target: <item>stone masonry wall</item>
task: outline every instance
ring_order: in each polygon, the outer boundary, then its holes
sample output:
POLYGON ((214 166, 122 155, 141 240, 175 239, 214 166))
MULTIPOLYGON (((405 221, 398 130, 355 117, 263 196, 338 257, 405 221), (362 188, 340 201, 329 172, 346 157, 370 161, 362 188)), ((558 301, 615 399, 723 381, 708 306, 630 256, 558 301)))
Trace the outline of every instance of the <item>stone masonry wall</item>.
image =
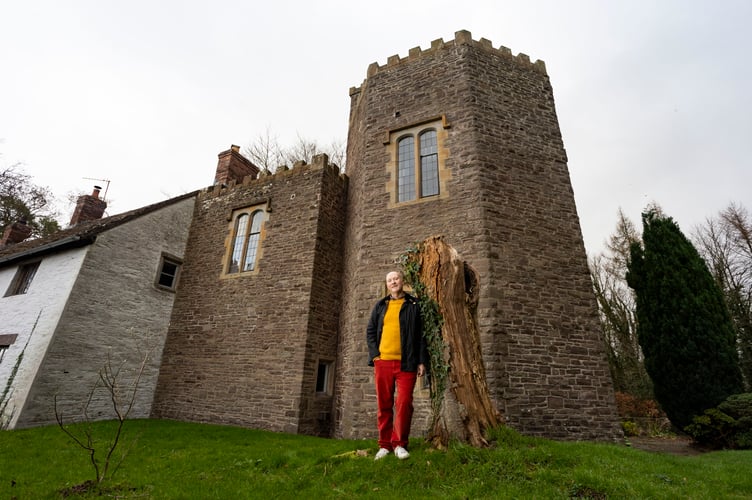
MULTIPOLYGON (((543 63, 459 31, 451 41, 435 40, 427 50, 412 48, 407 57, 391 56, 384 66, 372 63, 361 86, 352 88, 346 177, 321 154, 309 165, 302 164, 257 178, 257 168, 242 158, 236 145, 221 155, 215 185, 158 211, 103 233, 88 250, 63 313, 52 337, 18 423, 22 427, 53 423, 52 394, 61 394, 65 413, 79 410, 108 355, 126 362, 125 378, 131 377, 144 352, 152 350, 131 417, 153 417, 239 425, 276 431, 348 438, 376 438, 376 403, 372 368, 368 367, 365 329, 373 304, 385 294, 384 276, 396 267, 395 260, 415 243, 439 234, 480 274, 478 320, 491 395, 508 424, 524 433, 562 439, 614 439, 620 435, 613 391, 550 82, 543 63), (441 182, 439 195, 404 203, 395 202, 396 145, 400 135, 426 126, 437 130, 441 182), (223 271, 231 241, 233 212, 259 206, 268 214, 261 231, 258 266, 251 272, 227 275, 223 271), (152 286, 162 251, 184 261, 176 294, 152 286), (333 383, 320 392, 315 389, 321 363, 331 365, 333 383)), ((428 391, 418 383, 412 436, 424 434, 430 421, 428 391)), ((90 409, 94 419, 111 418, 111 406, 99 397, 90 409)))
POLYGON ((472 114, 482 118, 474 133, 474 151, 483 191, 483 230, 489 251, 488 287, 480 306, 484 312, 481 321, 490 384, 507 417, 508 423, 526 433, 564 439, 610 439, 620 434, 613 390, 583 243, 549 79, 544 73, 530 70, 504 53, 498 55, 490 48, 471 44, 465 47, 468 84, 482 97, 469 103, 472 114))
MULTIPOLYGON (((350 133, 348 142, 349 210, 344 259, 343 305, 340 339, 340 375, 347 381, 338 387, 336 403, 337 437, 375 437, 375 399, 372 370, 366 366, 365 328, 371 307, 383 291, 383 279, 395 258, 413 243, 439 233, 480 273, 481 286, 478 316, 488 377, 496 404, 512 426, 525 433, 571 439, 611 439, 619 433, 610 376, 601 340, 592 290, 549 79, 541 62, 531 63, 526 55, 513 56, 507 48, 494 49, 488 40, 474 41, 468 32, 458 32, 453 42, 434 41, 429 50, 411 49, 408 58, 390 57, 386 66, 372 64, 361 87, 351 89, 350 133), (446 188, 440 197, 390 207, 388 187, 394 172, 387 169, 393 144, 385 142, 390 132, 438 117, 446 124, 446 188)), ((427 406, 421 405, 415 420, 414 435, 425 431, 427 406)))
POLYGON ((337 258, 341 243, 345 212, 344 205, 347 181, 322 155, 313 165, 303 165, 256 179, 246 178, 241 184, 210 188, 199 195, 183 270, 183 279, 178 291, 163 359, 153 412, 154 417, 242 425, 276 431, 330 435, 332 395, 315 394, 316 371, 319 359, 335 361, 339 302, 337 291, 341 278, 341 267, 337 258), (222 278, 222 265, 229 239, 232 210, 260 204, 267 206, 268 218, 263 227, 257 272, 222 278))
MULTIPOLYGON (((146 361, 129 418, 145 418, 150 415, 163 347, 175 295, 171 292, 156 288, 155 283, 163 252, 179 259, 183 255, 193 212, 194 197, 187 198, 111 229, 99 235, 94 243, 88 247, 84 261, 46 352, 19 420, 18 428, 55 424, 53 400, 57 396, 59 409, 69 421, 80 421, 89 394, 98 383, 99 373, 110 360, 113 370, 119 370, 118 381, 121 387, 128 387, 136 380, 141 364, 146 361)), ((88 406, 88 419, 99 420, 116 418, 109 392, 98 388, 88 406)))

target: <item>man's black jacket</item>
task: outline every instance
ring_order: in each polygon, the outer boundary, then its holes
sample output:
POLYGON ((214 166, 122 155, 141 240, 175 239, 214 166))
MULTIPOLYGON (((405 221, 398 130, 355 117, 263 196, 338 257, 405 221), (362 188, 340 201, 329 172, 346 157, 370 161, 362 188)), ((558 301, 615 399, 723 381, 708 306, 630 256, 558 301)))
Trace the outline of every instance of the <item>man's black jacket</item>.
MULTIPOLYGON (((416 298, 406 293, 399 314, 401 345, 401 371, 416 372, 419 364, 423 364, 428 370, 429 360, 426 342, 423 333, 423 328, 419 304, 416 298)), ((382 334, 384 316, 391 296, 386 296, 374 306, 367 328, 366 334, 369 353, 369 367, 374 365, 373 359, 380 355, 379 347, 382 334)))

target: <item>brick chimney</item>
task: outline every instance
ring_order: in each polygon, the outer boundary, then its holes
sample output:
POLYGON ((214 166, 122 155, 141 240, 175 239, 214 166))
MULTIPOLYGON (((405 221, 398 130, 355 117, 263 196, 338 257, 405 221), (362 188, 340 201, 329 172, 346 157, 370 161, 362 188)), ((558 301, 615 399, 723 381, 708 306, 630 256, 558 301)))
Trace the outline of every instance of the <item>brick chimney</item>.
POLYGON ((70 227, 85 221, 100 219, 104 213, 108 203, 98 197, 101 190, 101 186, 94 186, 94 189, 91 195, 83 195, 78 198, 77 204, 70 222, 70 227))
POLYGON ((0 242, 0 248, 9 245, 21 242, 30 236, 32 232, 32 228, 27 223, 25 219, 11 224, 5 228, 2 239, 0 242))
POLYGON ((240 154, 240 147, 233 144, 229 150, 219 153, 218 158, 218 162, 215 177, 214 184, 228 184, 233 180, 237 183, 241 183, 244 177, 249 176, 255 179, 259 173, 259 168, 246 158, 240 154))

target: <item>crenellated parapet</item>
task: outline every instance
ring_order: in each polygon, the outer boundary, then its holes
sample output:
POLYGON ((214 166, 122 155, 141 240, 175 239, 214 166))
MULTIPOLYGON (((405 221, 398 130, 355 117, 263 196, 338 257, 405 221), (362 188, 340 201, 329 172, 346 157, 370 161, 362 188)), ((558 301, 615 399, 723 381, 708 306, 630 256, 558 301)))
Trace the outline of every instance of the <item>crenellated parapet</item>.
MULTIPOLYGON (((382 71, 388 70, 406 63, 434 55, 438 52, 461 45, 469 45, 500 56, 512 61, 520 66, 542 74, 547 75, 545 63, 541 60, 532 61, 527 54, 520 53, 515 56, 510 49, 504 46, 494 47, 492 42, 485 38, 473 40, 471 32, 465 30, 455 31, 455 39, 446 42, 441 38, 432 41, 430 48, 424 50, 418 46, 409 50, 407 57, 396 55, 389 56, 385 65, 380 65, 376 62, 371 63, 367 70, 367 77, 371 77, 382 71)), ((350 95, 357 93, 361 88, 351 86, 350 95)))
MULTIPOLYGON (((383 291, 383 277, 406 247, 440 234, 481 277, 477 307, 478 328, 487 385, 507 425, 523 433, 563 439, 617 439, 622 435, 583 243, 549 76, 544 63, 495 45, 487 39, 474 40, 468 31, 457 31, 452 41, 435 40, 428 49, 412 48, 406 56, 393 55, 383 64, 371 63, 361 87, 352 89, 347 156, 350 182, 344 247, 342 291, 343 303, 339 345, 336 437, 351 438, 370 437, 377 411, 372 380, 365 377, 364 367, 370 357, 362 338, 370 309, 383 291), (423 166, 435 184, 424 195, 423 166), (436 158, 422 162, 423 145, 436 158)), ((430 402, 415 395, 414 429, 431 429, 430 402)))
POLYGON ((243 177, 242 181, 230 180, 225 183, 218 183, 202 189, 199 194, 200 198, 204 199, 217 197, 230 193, 240 187, 260 187, 279 181, 294 182, 294 178, 306 175, 323 169, 328 173, 338 176, 340 181, 343 185, 347 184, 347 175, 342 173, 339 166, 330 162, 327 154, 323 153, 314 156, 310 165, 304 160, 296 161, 291 168, 286 165, 279 165, 274 173, 265 168, 256 175, 250 175, 243 177))

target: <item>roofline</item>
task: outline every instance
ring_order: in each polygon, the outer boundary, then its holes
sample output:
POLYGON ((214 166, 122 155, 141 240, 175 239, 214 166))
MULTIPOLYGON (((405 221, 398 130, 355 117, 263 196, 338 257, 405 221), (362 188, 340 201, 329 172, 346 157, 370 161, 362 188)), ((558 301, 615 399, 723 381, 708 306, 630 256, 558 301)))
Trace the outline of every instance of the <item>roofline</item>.
MULTIPOLYGON (((54 251, 82 247, 96 242, 97 235, 165 207, 190 198, 195 198, 200 191, 196 190, 176 197, 106 218, 100 220, 105 225, 86 228, 80 232, 46 243, 0 257, 0 268, 21 261, 54 251)), ((98 221, 85 221, 89 223, 98 221)))
POLYGON ((0 266, 14 263, 18 261, 25 260, 35 256, 38 254, 43 254, 54 249, 59 250, 82 247, 93 243, 96 239, 96 235, 92 234, 88 235, 74 235, 36 247, 27 250, 22 252, 4 257, 0 257, 0 266))

